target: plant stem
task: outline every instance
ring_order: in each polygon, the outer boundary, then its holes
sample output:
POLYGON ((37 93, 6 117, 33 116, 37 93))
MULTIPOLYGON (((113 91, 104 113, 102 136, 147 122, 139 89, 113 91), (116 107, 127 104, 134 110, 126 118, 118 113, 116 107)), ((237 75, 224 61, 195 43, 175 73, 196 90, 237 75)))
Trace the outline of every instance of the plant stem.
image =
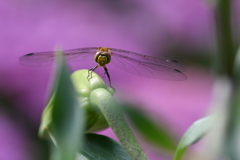
POLYGON ((216 68, 218 75, 222 75, 227 76, 232 80, 232 84, 233 88, 229 106, 226 107, 228 111, 227 116, 228 119, 226 128, 225 133, 224 145, 223 146, 224 152, 229 159, 234 160, 238 160, 240 157, 239 151, 238 150, 240 146, 239 142, 239 138, 240 128, 239 122, 240 108, 239 110, 240 102, 239 97, 240 93, 239 79, 235 79, 236 75, 233 75, 234 63, 237 51, 237 48, 234 46, 231 28, 231 14, 232 0, 219 0, 215 12, 217 41, 218 53, 216 57, 216 64, 217 62, 216 68))
POLYGON ((234 60, 236 52, 236 48, 235 50, 234 47, 231 29, 231 4, 232 0, 219 0, 215 9, 216 30, 217 38, 217 45, 218 49, 217 50, 218 54, 216 55, 215 60, 216 65, 215 67, 217 74, 222 75, 227 75, 231 77, 233 68, 234 60))
POLYGON ((123 116, 121 111, 118 106, 118 105, 110 93, 106 90, 102 88, 100 88, 93 91, 92 92, 90 97, 91 101, 92 104, 99 107, 99 108, 102 112, 110 126, 118 138, 124 148, 131 158, 133 160, 148 160, 147 156, 146 155, 142 149, 139 143, 132 132, 123 116))

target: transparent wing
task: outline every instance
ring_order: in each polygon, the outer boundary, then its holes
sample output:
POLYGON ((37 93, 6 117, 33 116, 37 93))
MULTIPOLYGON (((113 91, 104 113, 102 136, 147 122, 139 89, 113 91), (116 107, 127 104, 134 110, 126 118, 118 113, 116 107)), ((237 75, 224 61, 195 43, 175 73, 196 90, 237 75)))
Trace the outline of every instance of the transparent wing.
MULTIPOLYGON (((143 55, 125 50, 110 48, 112 55, 112 63, 118 67, 124 70, 133 74, 139 75, 144 77, 171 80, 185 80, 187 76, 181 72, 185 71, 184 67, 176 61, 174 60, 162 58, 143 55)), ((19 58, 20 64, 27 66, 36 67, 48 66, 53 64, 56 57, 55 52, 51 51, 49 52, 42 52, 30 53, 19 58)), ((89 47, 87 48, 82 48, 67 50, 65 50, 63 55, 66 60, 77 60, 75 61, 83 60, 87 61, 88 60, 93 60, 94 55, 98 49, 98 47, 89 47)))
MULTIPOLYGON (((36 67, 40 67, 53 65, 55 59, 57 55, 56 56, 54 51, 49 51, 51 52, 42 52, 30 53, 20 57, 19 60, 20 64, 25 66, 36 67)), ((66 61, 67 60, 94 60, 94 55, 96 52, 98 48, 96 47, 91 47, 87 48, 82 48, 67 50, 65 50, 63 55, 66 61)))
POLYGON ((113 52, 112 53, 112 63, 119 68, 136 75, 143 76, 143 77, 160 79, 169 80, 174 80, 178 81, 180 80, 184 80, 187 78, 185 74, 181 72, 185 71, 185 70, 179 63, 172 60, 171 61, 167 59, 162 58, 158 58, 158 60, 151 59, 155 57, 152 57, 148 58, 150 56, 147 56, 136 54, 131 53, 131 56, 136 57, 135 59, 129 57, 127 52, 125 57, 125 53, 121 54, 123 55, 113 52), (144 59, 144 57, 147 57, 147 59, 144 59))
POLYGON ((125 50, 118 49, 112 48, 109 49, 112 51, 113 55, 116 54, 121 55, 121 56, 130 58, 135 60, 152 64, 164 66, 164 67, 176 69, 182 72, 186 71, 185 70, 185 69, 178 61, 170 59, 165 58, 155 57, 151 56, 143 55, 133 52, 125 50))

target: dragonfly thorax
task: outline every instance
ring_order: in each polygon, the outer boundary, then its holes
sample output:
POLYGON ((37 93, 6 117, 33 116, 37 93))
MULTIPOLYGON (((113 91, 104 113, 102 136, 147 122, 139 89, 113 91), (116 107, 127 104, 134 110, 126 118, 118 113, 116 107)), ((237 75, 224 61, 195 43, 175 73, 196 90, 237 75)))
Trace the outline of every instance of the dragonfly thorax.
MULTIPOLYGON (((111 60, 111 54, 110 49, 109 51, 105 52, 107 51, 97 51, 94 57, 94 59, 100 66, 104 66, 110 62, 111 60)), ((98 50, 101 50, 101 48, 100 46, 98 50)))

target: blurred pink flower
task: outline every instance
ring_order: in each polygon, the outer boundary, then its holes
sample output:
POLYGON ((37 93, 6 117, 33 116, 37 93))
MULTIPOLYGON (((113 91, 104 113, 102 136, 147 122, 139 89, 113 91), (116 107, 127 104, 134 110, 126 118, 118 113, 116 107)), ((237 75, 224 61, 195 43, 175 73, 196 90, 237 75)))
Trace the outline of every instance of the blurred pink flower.
MULTIPOLYGON (((171 0, 129 1, 76 1, 72 0, 66 1, 49 1, 45 0, 41 1, 35 0, 12 1, 2 0, 0 8, 0 35, 1 52, 0 57, 0 95, 2 99, 6 98, 11 99, 13 104, 22 104, 20 105, 14 105, 20 110, 25 111, 27 116, 37 125, 39 125, 41 113, 45 106, 47 100, 49 84, 52 72, 52 67, 38 68, 30 68, 22 66, 18 63, 18 57, 31 52, 35 52, 53 50, 56 44, 61 45, 66 49, 96 46, 101 46, 124 49, 148 55, 158 52, 162 53, 165 48, 177 43, 199 49, 211 47, 212 35, 211 36, 212 17, 211 12, 205 3, 201 1, 184 0, 178 1, 171 0)), ((115 98, 121 97, 126 100, 133 101, 148 108, 144 108, 153 117, 162 116, 171 124, 174 131, 178 136, 182 135, 187 128, 195 120, 202 117, 209 104, 212 80, 207 71, 201 70, 194 68, 187 68, 187 72, 188 80, 181 82, 176 82, 148 79, 131 75, 116 68, 110 64, 109 69, 112 78, 113 84, 118 91, 115 98), (128 95, 134 95, 130 99, 128 95)), ((94 63, 80 63, 70 63, 70 67, 74 70, 93 67, 94 63)), ((108 130, 100 133, 114 137, 108 130)), ((103 71, 99 68, 97 72, 103 75, 103 71)), ((149 159, 159 159, 155 157, 149 159)))

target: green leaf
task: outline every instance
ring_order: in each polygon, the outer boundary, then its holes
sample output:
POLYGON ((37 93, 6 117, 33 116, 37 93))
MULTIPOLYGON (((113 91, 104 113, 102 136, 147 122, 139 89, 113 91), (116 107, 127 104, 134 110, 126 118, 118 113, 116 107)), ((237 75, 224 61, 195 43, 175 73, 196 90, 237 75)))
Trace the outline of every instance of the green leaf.
POLYGON ((193 123, 185 133, 181 139, 179 143, 176 151, 175 154, 174 160, 181 160, 184 154, 188 147, 199 141, 204 135, 210 131, 210 127, 212 123, 212 120, 213 116, 210 116, 200 119, 193 123))
POLYGON ((77 151, 78 151, 80 142, 81 142, 84 130, 84 111, 82 110, 78 101, 77 95, 70 78, 70 75, 62 56, 58 56, 58 69, 57 74, 55 80, 56 85, 55 92, 43 114, 42 123, 40 129, 40 135, 44 135, 43 130, 46 130, 55 145, 56 146, 52 146, 51 157, 52 160, 75 160, 77 151))
POLYGON ((130 160, 130 158, 129 156, 121 145, 116 141, 112 139, 102 135, 94 134, 86 134, 85 137, 84 142, 81 150, 79 155, 78 153, 78 157, 82 157, 83 155, 86 159, 93 160, 130 160))
POLYGON ((90 99, 92 104, 100 109, 107 121, 109 125, 112 129, 126 151, 131 158, 132 159, 139 159, 143 160, 148 159, 137 140, 133 134, 131 130, 123 116, 121 111, 116 102, 109 91, 103 88, 98 88, 100 89, 96 89, 91 92, 90 99))
POLYGON ((166 126, 165 128, 157 126, 150 118, 144 115, 144 113, 143 113, 135 107, 136 108, 131 107, 128 105, 122 105, 121 107, 122 109, 127 115, 132 123, 145 138, 153 143, 166 150, 171 151, 173 152, 176 148, 175 138, 168 130, 166 126))

